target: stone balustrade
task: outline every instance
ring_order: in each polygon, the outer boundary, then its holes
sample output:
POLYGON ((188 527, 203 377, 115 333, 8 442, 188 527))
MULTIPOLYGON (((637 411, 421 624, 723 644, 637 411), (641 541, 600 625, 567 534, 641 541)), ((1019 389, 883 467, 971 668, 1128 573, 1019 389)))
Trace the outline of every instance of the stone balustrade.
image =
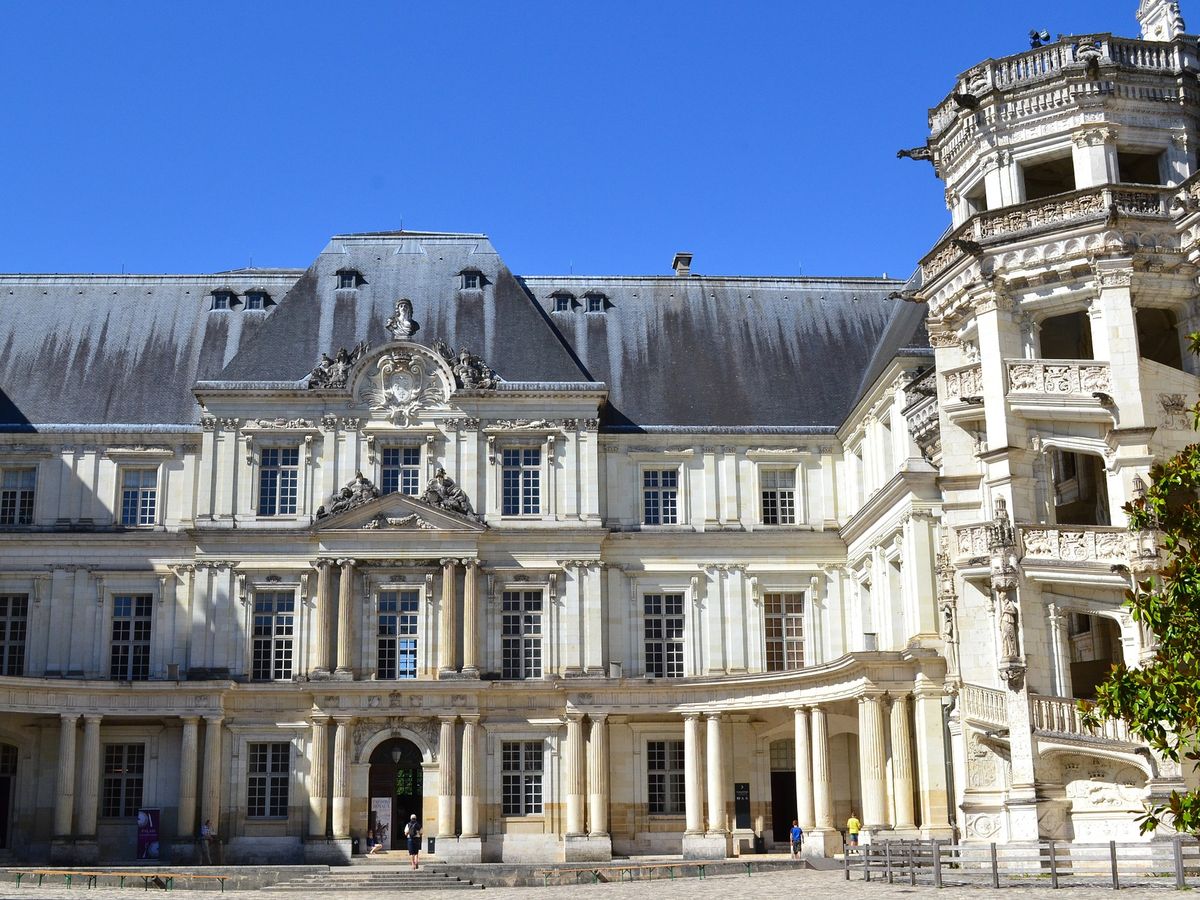
POLYGON ((1018 525, 1025 560, 1043 560, 1101 564, 1105 566, 1128 563, 1128 531, 1119 527, 1098 526, 1044 525, 1018 525))
POLYGON ((1008 396, 1019 395, 1048 395, 1056 397, 1075 397, 1090 399, 1097 393, 1107 393, 1110 389, 1110 368, 1108 362, 1091 360, 1061 360, 1011 359, 1006 361, 1008 396))
POLYGON ((1030 694, 1031 716, 1035 731, 1079 737, 1088 737, 1128 743, 1138 742, 1130 735, 1127 723, 1116 719, 1106 719, 1095 729, 1089 729, 1083 723, 1077 699, 1030 694))
POLYGON ((944 388, 943 395, 946 403, 957 403, 968 397, 981 397, 983 393, 983 386, 982 367, 980 363, 974 363, 968 365, 946 370, 942 375, 944 388))
POLYGON ((1008 717, 1004 691, 971 684, 964 684, 959 691, 962 717, 978 724, 998 726, 1008 725, 1008 717))
POLYGON ((959 561, 971 558, 987 557, 989 553, 989 534, 990 522, 980 522, 954 528, 953 555, 959 561))

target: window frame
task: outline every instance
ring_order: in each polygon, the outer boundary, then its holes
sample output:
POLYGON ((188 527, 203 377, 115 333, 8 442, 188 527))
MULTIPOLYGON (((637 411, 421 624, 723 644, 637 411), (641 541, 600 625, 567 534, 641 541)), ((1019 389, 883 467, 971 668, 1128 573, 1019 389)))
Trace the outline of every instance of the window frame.
POLYGON ((681 525, 682 516, 682 503, 684 492, 684 476, 681 465, 675 464, 657 465, 649 464, 639 467, 640 524, 647 527, 668 527, 681 525), (658 501, 658 517, 661 521, 653 522, 649 521, 648 506, 648 493, 652 490, 659 494, 658 501), (664 485, 647 485, 647 480, 652 473, 658 476, 673 475, 675 484, 671 487, 664 485), (668 489, 673 491, 673 521, 664 521, 665 493, 668 489))
POLYGON ((257 683, 288 682, 293 681, 298 670, 297 647, 299 639, 299 607, 296 588, 270 586, 270 589, 255 588, 250 599, 250 664, 248 668, 250 680, 257 683), (260 598, 273 597, 270 608, 260 607, 260 598), (264 620, 260 626, 265 627, 268 616, 270 631, 259 634, 260 618, 264 620), (289 601, 286 608, 281 608, 281 600, 289 601), (279 621, 280 617, 287 617, 290 621, 279 621), (281 627, 290 629, 283 633, 279 632, 281 627))
POLYGON ((154 631, 154 595, 147 592, 122 591, 112 593, 109 621, 109 680, 121 682, 146 681, 151 680, 154 631), (124 601, 128 601, 128 613, 121 612, 124 601), (123 635, 118 633, 119 626, 124 626, 123 635))
POLYGON ((545 639, 548 614, 545 589, 541 587, 513 586, 504 588, 501 593, 500 626, 500 670, 502 679, 519 681, 543 678, 545 671, 545 639), (525 605, 536 598, 537 609, 525 605), (517 632, 509 633, 508 629, 514 627, 519 628, 517 632), (536 624, 536 630, 528 630, 531 624, 536 624), (529 622, 535 615, 536 623, 529 622), (536 663, 529 662, 536 656, 536 663))
POLYGON ((687 615, 688 603, 687 592, 682 590, 642 590, 642 654, 643 674, 648 677, 675 679, 686 677, 687 667, 687 615), (669 623, 678 620, 678 634, 668 634, 669 623), (657 665, 652 664, 652 644, 657 645, 658 658, 657 665), (668 612, 668 597, 673 604, 677 598, 678 612, 668 612), (650 610, 652 600, 657 601, 657 611, 650 610), (659 628, 652 628, 656 623, 659 628))
POLYGON ((545 815, 545 803, 546 743, 545 738, 504 740, 500 741, 500 812, 502 819, 540 817, 545 815), (536 786, 536 801, 530 802, 530 796, 536 786), (517 764, 515 768, 509 764, 515 760, 517 764))
POLYGON ((355 290, 364 283, 363 275, 358 270, 348 269, 341 269, 334 274, 337 280, 336 290, 355 290), (347 279, 352 283, 346 284, 347 279))
POLYGON ((808 591, 801 589, 779 588, 762 591, 763 642, 763 671, 772 673, 802 671, 807 665, 807 654, 809 598, 808 591), (782 657, 782 667, 776 668, 772 666, 771 654, 773 642, 779 644, 782 657), (788 597, 798 597, 799 612, 789 612, 786 605, 788 597), (772 597, 780 597, 781 611, 775 614, 769 610, 772 597), (771 623, 773 619, 780 622, 779 636, 774 638, 771 633, 771 623), (789 635, 788 622, 798 623, 798 636, 789 635), (794 653, 798 653, 798 665, 793 665, 794 653))
POLYGON ((249 290, 244 293, 244 307, 246 311, 263 311, 271 301, 269 293, 263 290, 249 290))
POLYGON ((378 452, 378 483, 381 495, 395 493, 404 496, 417 497, 421 494, 424 457, 421 443, 403 443, 381 447, 378 452), (388 490, 388 473, 393 467, 396 471, 396 488, 388 490), (413 488, 411 492, 403 490, 406 475, 412 476, 413 488), (392 465, 387 462, 388 454, 397 453, 400 461, 392 465), (404 461, 405 454, 414 452, 416 456, 416 463, 404 461))
POLYGON ((102 747, 102 762, 99 818, 110 820, 133 818, 144 805, 147 771, 148 750, 146 741, 104 743, 102 747), (130 771, 130 750, 140 751, 133 754, 137 767, 135 771, 130 771), (113 772, 114 762, 120 762, 120 767, 113 772), (114 797, 117 801, 116 808, 109 803, 114 797), (136 784, 136 796, 132 792, 132 784, 136 784), (119 749, 119 753, 111 753, 114 749, 119 749), (115 784, 115 795, 112 789, 115 784))
POLYGON ((245 797, 246 819, 255 821, 288 819, 291 796, 290 786, 292 766, 292 743, 288 741, 247 741, 246 746, 246 793, 245 797), (279 755, 282 750, 282 767, 278 767, 279 755), (280 799, 283 807, 280 812, 280 799))
POLYGON ((289 442, 259 445, 257 452, 257 469, 254 480, 254 503, 255 515, 261 518, 280 518, 293 517, 300 514, 302 491, 302 473, 305 463, 299 444, 289 442), (280 500, 283 494, 284 476, 289 473, 293 474, 291 511, 283 511, 280 500), (264 480, 267 472, 277 472, 277 481, 273 489, 275 493, 273 506, 269 507, 265 506, 265 489, 264 480), (267 453, 280 454, 280 460, 283 453, 294 453, 296 457, 295 465, 280 462, 267 465, 267 453))
POLYGON ((460 285, 459 289, 463 291, 473 291, 482 290, 484 282, 483 274, 478 270, 473 269, 469 270, 465 270, 459 273, 460 281, 460 285))
POLYGON ((759 524, 772 527, 791 527, 801 523, 798 513, 801 499, 799 486, 801 482, 799 465, 781 465, 759 464, 757 469, 759 516, 759 524), (783 508, 783 496, 774 497, 777 508, 772 516, 776 521, 768 521, 767 497, 768 491, 778 494, 790 489, 790 514, 785 515, 783 508), (791 475, 791 488, 775 486, 769 488, 766 483, 768 475, 778 476, 784 474, 791 475))
POLYGON ((552 312, 568 313, 572 311, 575 300, 574 295, 568 292, 558 292, 550 295, 551 307, 552 312))
POLYGON ((601 314, 606 312, 607 295, 596 291, 592 291, 583 295, 584 307, 585 313, 596 314, 601 314))
POLYGON ((648 815, 652 817, 683 817, 686 813, 686 772, 685 741, 680 738, 665 738, 653 737, 645 739, 645 750, 646 802, 648 815), (662 807, 655 810, 655 796, 654 777, 655 773, 661 773, 663 778, 662 807), (658 751, 654 745, 662 745, 661 750, 664 767, 652 767, 658 751))
POLYGON ((218 289, 211 292, 211 296, 210 311, 232 311, 238 303, 238 297, 235 291, 227 289, 218 289))
POLYGON ((28 592, 0 591, 0 676, 11 677, 24 677, 28 648, 30 594, 28 592), (23 610, 19 616, 15 610, 19 601, 23 610), (19 630, 19 637, 14 637, 14 630, 19 630))
POLYGON ((389 586, 376 589, 374 601, 376 646, 375 673, 376 680, 397 681, 410 681, 419 678, 421 630, 420 623, 422 612, 423 591, 415 585, 389 586), (394 644, 390 649, 390 674, 385 673, 385 641, 394 644), (385 595, 395 595, 395 609, 385 609, 385 595), (401 661, 411 655, 411 664, 401 667, 401 661), (411 647, 401 647, 406 643, 411 643, 411 647), (394 622, 387 621, 394 617, 394 622))
POLYGON ((543 517, 545 507, 546 465, 548 454, 544 445, 513 444, 498 448, 500 473, 499 484, 501 517, 511 519, 533 519, 543 517), (514 507, 508 506, 510 472, 516 472, 516 502, 514 507), (517 454, 518 463, 509 464, 509 454, 517 454), (527 461, 530 453, 538 455, 536 464, 527 461), (526 503, 531 493, 534 500, 534 504, 526 503))
POLYGON ((119 466, 118 491, 119 522, 123 528, 149 528, 160 524, 158 497, 159 491, 159 482, 161 475, 160 466, 130 465, 119 466), (127 515, 127 505, 129 489, 126 483, 127 476, 138 474, 152 473, 154 483, 149 489, 144 485, 140 485, 135 489, 138 495, 134 508, 133 521, 129 521, 127 515), (143 495, 149 492, 149 510, 148 521, 144 521, 146 500, 143 495))
POLYGON ((27 527, 34 525, 36 514, 38 465, 10 464, 0 464, 0 527, 27 527), (20 473, 30 473, 31 486, 19 484, 20 473), (11 474, 13 482, 12 486, 6 486, 6 482, 11 474))

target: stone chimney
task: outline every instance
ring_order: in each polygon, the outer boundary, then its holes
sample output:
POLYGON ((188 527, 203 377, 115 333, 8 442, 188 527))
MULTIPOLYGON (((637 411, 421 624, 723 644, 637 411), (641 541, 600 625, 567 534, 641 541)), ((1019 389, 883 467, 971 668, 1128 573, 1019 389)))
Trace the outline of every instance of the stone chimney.
POLYGON ((674 256, 672 263, 672 267, 677 277, 685 277, 690 275, 690 268, 692 260, 692 254, 687 252, 677 252, 674 256))

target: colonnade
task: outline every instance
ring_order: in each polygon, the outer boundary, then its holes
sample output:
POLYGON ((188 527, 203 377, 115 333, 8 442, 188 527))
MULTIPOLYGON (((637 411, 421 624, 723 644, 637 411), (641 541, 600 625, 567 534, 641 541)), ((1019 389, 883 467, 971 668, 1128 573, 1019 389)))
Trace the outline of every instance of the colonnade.
MULTIPOLYGON (((317 680, 331 677, 338 680, 353 680, 361 667, 355 653, 356 640, 361 623, 355 612, 363 607, 355 601, 354 580, 359 570, 359 561, 352 558, 323 558, 317 560, 317 585, 314 650, 310 660, 309 676, 317 680), (336 603, 334 599, 334 570, 338 571, 336 603), (335 623, 337 639, 335 653, 331 653, 335 623)), ((481 562, 474 558, 445 558, 441 560, 442 576, 437 628, 436 669, 439 678, 467 677, 478 678, 480 670, 478 570, 481 562), (461 665, 457 653, 459 633, 457 581, 460 566, 464 571, 463 614, 461 621, 462 650, 461 665)))

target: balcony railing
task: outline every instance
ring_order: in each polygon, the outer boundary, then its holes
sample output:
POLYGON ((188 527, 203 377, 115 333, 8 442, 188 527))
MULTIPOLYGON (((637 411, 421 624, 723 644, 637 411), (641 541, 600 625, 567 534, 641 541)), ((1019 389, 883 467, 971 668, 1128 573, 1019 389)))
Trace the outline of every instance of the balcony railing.
POLYGON ((980 362, 947 370, 943 373, 944 395, 945 403, 957 403, 968 397, 981 397, 983 393, 982 368, 980 362))
POLYGON ((983 522, 959 526, 954 529, 954 541, 952 551, 956 560, 984 557, 989 556, 989 530, 992 522, 983 522))
POLYGON ((1004 691, 970 684, 963 684, 960 691, 963 717, 979 724, 998 726, 1008 725, 1008 717, 1004 691))
POLYGON ((1103 720, 1095 730, 1088 729, 1084 724, 1075 699, 1030 694, 1032 722, 1035 731, 1079 737, 1098 738, 1127 743, 1139 743, 1129 732, 1128 725, 1121 720, 1111 719, 1103 720))
POLYGON ((1076 397, 1090 400, 1097 393, 1107 393, 1110 389, 1110 371, 1108 362, 1091 360, 1061 360, 1012 359, 1006 360, 1008 395, 1051 395, 1055 397, 1076 397))
POLYGON ((1129 533, 1125 528, 1104 526, 1039 525, 1018 525, 1023 551, 1023 558, 1027 560, 1043 560, 1076 563, 1093 563, 1108 566, 1128 563, 1128 547, 1129 533))

